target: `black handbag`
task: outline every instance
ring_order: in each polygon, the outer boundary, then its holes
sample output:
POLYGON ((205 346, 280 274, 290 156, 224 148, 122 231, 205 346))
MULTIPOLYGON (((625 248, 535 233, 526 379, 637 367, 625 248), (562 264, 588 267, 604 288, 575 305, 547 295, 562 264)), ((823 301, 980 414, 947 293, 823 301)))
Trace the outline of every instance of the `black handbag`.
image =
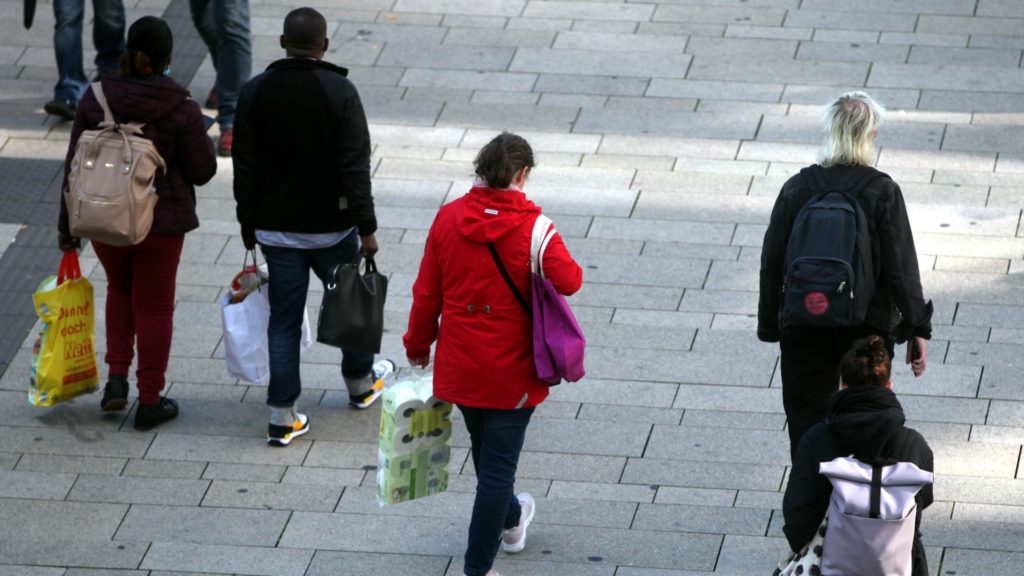
POLYGON ((317 325, 317 342, 352 351, 379 353, 383 334, 384 312, 388 281, 387 277, 379 273, 374 260, 367 257, 364 273, 360 273, 358 263, 350 263, 336 266, 332 273, 332 277, 325 289, 317 325))

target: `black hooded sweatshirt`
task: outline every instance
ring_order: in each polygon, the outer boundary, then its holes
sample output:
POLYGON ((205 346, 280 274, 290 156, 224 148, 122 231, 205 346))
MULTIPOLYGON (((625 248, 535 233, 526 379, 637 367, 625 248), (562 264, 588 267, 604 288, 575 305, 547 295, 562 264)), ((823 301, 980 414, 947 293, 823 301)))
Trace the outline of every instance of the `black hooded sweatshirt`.
MULTIPOLYGON (((819 473, 819 463, 851 455, 865 462, 887 465, 897 462, 910 462, 929 472, 934 471, 932 451, 920 433, 904 426, 905 417, 901 406, 892 390, 881 386, 861 386, 844 389, 836 393, 829 405, 824 421, 814 426, 803 436, 797 449, 783 503, 785 525, 783 530, 792 550, 799 550, 811 540, 827 511, 832 486, 828 479, 819 473)), ((921 512, 933 502, 933 486, 927 485, 916 495, 917 513, 912 558, 913 576, 925 576, 929 573, 920 531, 921 512)))

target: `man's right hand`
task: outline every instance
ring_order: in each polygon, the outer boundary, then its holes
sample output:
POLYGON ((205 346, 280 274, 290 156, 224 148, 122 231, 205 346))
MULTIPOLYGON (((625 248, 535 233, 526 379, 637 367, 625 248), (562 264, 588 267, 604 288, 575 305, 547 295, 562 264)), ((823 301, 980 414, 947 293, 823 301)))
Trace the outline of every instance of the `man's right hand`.
POLYGON ((912 337, 907 343, 906 363, 910 365, 915 377, 920 377, 925 371, 927 359, 927 353, 926 340, 919 337, 912 337))
POLYGON ((364 258, 372 258, 378 251, 379 247, 374 234, 372 234, 365 236, 360 236, 360 252, 364 258))
POLYGON ((247 227, 242 227, 241 232, 241 236, 244 246, 246 250, 251 251, 256 249, 257 242, 256 237, 255 230, 247 227))

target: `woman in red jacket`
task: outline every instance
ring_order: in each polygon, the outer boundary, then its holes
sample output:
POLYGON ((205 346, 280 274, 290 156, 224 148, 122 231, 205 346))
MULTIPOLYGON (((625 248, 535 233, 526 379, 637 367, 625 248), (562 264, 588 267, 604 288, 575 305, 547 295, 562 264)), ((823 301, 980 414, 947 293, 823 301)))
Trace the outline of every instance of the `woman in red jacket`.
MULTIPOLYGON (((162 395, 172 339, 176 273, 186 233, 199 226, 196 210, 195 186, 207 183, 217 171, 216 157, 200 109, 187 90, 168 77, 173 41, 171 30, 165 21, 148 15, 134 22, 127 33, 127 51, 121 60, 121 76, 102 78, 102 91, 117 123, 144 122, 143 133, 156 147, 168 167, 154 182, 158 198, 149 235, 140 243, 132 246, 112 246, 95 240, 92 244, 107 277, 106 328, 108 378, 101 402, 102 411, 122 410, 127 406, 129 368, 138 349, 137 384, 140 401, 135 413, 134 428, 146 431, 178 415, 177 403, 162 395)), ((105 116, 91 86, 80 102, 71 135, 66 161, 63 190, 67 188, 71 163, 82 131, 96 129, 105 116)), ((60 248, 72 251, 80 246, 79 239, 70 235, 67 206, 62 193, 58 223, 60 248)))
MULTIPOLYGON (((533 223, 542 210, 527 199, 522 190, 534 162, 532 149, 522 137, 503 132, 480 150, 475 162, 478 179, 467 195, 442 207, 431 226, 417 279, 413 287, 413 305, 404 342, 410 365, 424 367, 430 363, 430 345, 437 341, 434 372, 434 396, 458 405, 469 431, 478 482, 464 566, 465 576, 498 576, 491 568, 500 542, 504 552, 515 553, 524 549, 527 527, 534 515, 534 500, 528 493, 514 494, 515 473, 526 429, 535 407, 548 396, 548 385, 539 379, 533 362, 531 320, 501 275, 487 245, 493 244, 506 269, 522 294, 530 294, 530 251, 533 223)), ((574 294, 582 285, 582 270, 570 255, 561 237, 555 232, 543 258, 543 274, 564 295, 574 294)))

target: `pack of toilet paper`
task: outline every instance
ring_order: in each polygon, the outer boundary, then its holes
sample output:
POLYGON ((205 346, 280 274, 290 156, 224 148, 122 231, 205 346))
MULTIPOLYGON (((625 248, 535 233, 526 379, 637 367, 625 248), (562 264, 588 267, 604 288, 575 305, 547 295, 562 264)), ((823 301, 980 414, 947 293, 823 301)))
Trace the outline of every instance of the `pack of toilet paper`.
POLYGON ((448 486, 448 471, 451 453, 452 405, 434 398, 432 394, 432 373, 401 380, 384 391, 381 400, 382 404, 377 473, 378 499, 381 505, 394 504, 444 492, 448 486))

